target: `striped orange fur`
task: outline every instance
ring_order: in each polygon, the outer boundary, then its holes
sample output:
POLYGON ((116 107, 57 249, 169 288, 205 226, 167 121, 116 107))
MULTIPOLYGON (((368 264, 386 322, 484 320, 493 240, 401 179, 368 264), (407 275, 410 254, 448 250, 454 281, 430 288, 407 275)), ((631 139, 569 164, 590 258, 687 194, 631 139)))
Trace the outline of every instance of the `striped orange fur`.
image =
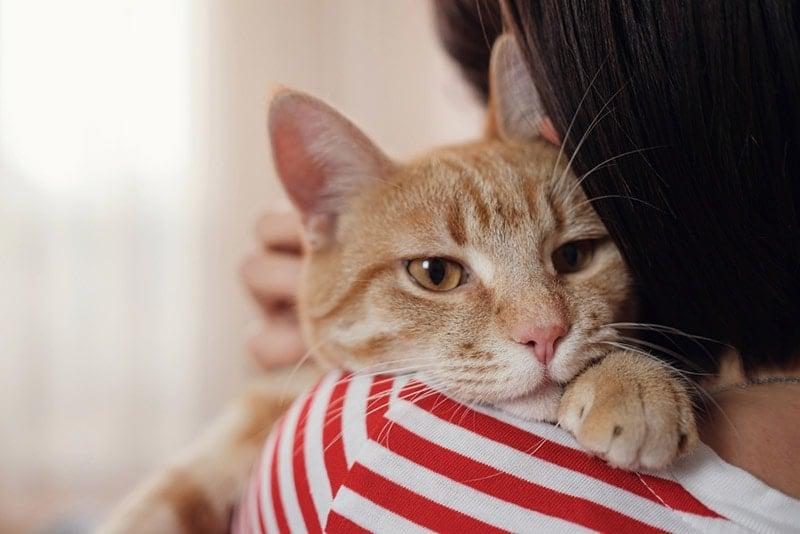
MULTIPOLYGON (((519 323, 545 321, 554 316, 571 325, 549 372, 552 380, 565 384, 591 361, 609 350, 599 342, 614 340, 616 332, 604 324, 632 320, 635 308, 630 276, 604 228, 570 173, 564 173, 563 162, 556 167, 557 149, 542 141, 520 143, 491 139, 477 143, 436 150, 410 163, 395 165, 390 172, 347 199, 336 218, 335 235, 324 249, 309 251, 299 303, 307 339, 319 359, 351 369, 393 370, 414 365, 402 363, 407 357, 424 358, 418 367, 430 378, 470 400, 479 399, 495 403, 536 393, 545 372, 526 347, 514 341, 511 332, 519 323), (467 267, 471 281, 449 294, 432 293, 419 287, 406 273, 406 260, 428 256, 453 258, 467 267), (565 242, 587 238, 600 239, 591 268, 566 278, 555 273, 549 263, 553 251, 565 242), (497 366, 491 375, 473 364, 477 354, 497 366), (480 385, 467 390, 458 389, 465 379, 480 377, 480 385)), ((557 398, 561 388, 553 388, 549 394, 557 398)))

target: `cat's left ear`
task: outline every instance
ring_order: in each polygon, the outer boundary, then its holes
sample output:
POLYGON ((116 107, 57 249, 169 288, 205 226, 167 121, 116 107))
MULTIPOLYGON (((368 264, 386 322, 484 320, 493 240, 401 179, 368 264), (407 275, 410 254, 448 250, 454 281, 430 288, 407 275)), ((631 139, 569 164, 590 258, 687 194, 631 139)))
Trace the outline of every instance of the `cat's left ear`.
POLYGON ((281 89, 274 94, 269 107, 268 126, 273 158, 278 175, 291 201, 300 212, 310 246, 314 249, 321 249, 334 238, 335 222, 349 196, 387 175, 395 165, 355 125, 331 107, 314 97, 289 89, 281 89))
POLYGON ((545 117, 538 93, 525 63, 524 58, 515 38, 510 34, 504 34, 497 38, 492 50, 489 76, 490 88, 488 136, 510 140, 527 141, 540 136, 540 126, 545 117))

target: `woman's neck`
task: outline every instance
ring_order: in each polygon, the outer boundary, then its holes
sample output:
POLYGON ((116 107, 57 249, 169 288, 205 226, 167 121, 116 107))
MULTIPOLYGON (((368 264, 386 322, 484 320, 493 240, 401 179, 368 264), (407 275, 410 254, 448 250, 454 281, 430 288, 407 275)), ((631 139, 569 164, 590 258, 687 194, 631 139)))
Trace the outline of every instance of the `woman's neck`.
MULTIPOLYGON (((800 383, 771 383, 728 389, 712 395, 713 401, 706 402, 708 413, 702 416, 699 427, 701 439, 726 461, 749 472, 770 486, 796 498, 800 498, 800 464, 797 459, 800 443, 800 383)), ((747 380, 742 372, 737 380, 730 368, 723 367, 717 386, 743 383, 747 380)), ((750 379, 774 376, 800 376, 800 367, 789 370, 762 372, 749 377, 750 379)))

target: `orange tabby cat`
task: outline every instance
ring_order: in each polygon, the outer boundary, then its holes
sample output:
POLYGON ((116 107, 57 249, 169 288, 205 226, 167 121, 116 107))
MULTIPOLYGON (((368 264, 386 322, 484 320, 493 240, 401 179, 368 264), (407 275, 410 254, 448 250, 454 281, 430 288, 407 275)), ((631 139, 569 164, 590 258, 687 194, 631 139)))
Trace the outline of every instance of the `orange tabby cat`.
MULTIPOLYGON (((588 450, 623 468, 661 468, 694 446, 697 439, 690 398, 685 385, 664 365, 641 354, 616 349, 617 323, 634 320, 636 307, 631 278, 620 255, 558 150, 537 137, 535 95, 513 39, 503 36, 496 45, 492 60, 491 128, 486 140, 436 150, 409 163, 394 163, 348 120, 315 98, 286 89, 276 93, 270 106, 269 127, 276 167, 290 197, 303 216, 308 246, 299 304, 304 333, 319 362, 357 372, 417 373, 428 383, 461 400, 491 404, 528 418, 558 421, 588 450)), ((223 531, 257 448, 281 409, 273 387, 247 397, 209 439, 183 461, 157 476, 126 503, 108 526, 106 532, 223 531)))

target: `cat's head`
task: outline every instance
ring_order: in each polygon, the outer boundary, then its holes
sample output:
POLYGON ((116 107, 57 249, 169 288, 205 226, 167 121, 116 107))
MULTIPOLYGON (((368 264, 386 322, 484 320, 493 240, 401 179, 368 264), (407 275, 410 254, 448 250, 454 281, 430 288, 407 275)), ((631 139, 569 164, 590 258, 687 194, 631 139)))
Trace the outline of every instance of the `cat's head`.
POLYGON ((287 89, 276 94, 269 110, 269 129, 277 172, 294 204, 302 214, 309 246, 300 298, 300 315, 309 345, 320 360, 355 371, 421 371, 428 380, 463 399, 507 405, 532 417, 553 418, 562 385, 607 350, 616 333, 606 324, 630 318, 633 311, 631 281, 623 261, 565 162, 558 149, 538 138, 534 90, 511 37, 504 37, 496 44, 492 59, 490 135, 476 143, 437 149, 410 163, 393 162, 348 120, 318 99, 287 89))

